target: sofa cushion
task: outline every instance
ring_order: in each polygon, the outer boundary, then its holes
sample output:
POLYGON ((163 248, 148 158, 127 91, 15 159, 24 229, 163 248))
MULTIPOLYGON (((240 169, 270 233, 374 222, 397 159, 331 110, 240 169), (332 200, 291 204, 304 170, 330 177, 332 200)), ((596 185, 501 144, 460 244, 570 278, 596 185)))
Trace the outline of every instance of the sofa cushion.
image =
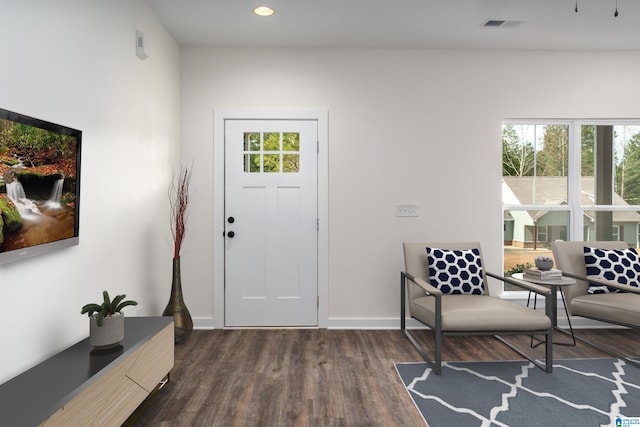
MULTIPOLYGON (((638 279, 640 276, 640 258, 634 248, 620 249, 605 249, 588 247, 584 246, 584 256, 587 276, 596 276, 602 279, 616 282, 622 284, 633 286, 639 286, 638 279)), ((620 292, 615 288, 590 282, 588 292, 594 294, 620 292)))
POLYGON ((426 247, 430 283, 444 294, 469 294, 480 295, 484 294, 484 284, 481 258, 479 249, 453 250, 426 247))

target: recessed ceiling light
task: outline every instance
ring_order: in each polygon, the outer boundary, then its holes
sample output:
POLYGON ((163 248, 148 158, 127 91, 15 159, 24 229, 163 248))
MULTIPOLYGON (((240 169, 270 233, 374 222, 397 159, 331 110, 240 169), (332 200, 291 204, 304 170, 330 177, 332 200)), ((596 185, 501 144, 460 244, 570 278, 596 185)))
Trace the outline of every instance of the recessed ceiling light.
POLYGON ((257 15, 262 16, 270 16, 274 14, 276 12, 271 7, 265 6, 261 6, 254 9, 254 13, 257 15))

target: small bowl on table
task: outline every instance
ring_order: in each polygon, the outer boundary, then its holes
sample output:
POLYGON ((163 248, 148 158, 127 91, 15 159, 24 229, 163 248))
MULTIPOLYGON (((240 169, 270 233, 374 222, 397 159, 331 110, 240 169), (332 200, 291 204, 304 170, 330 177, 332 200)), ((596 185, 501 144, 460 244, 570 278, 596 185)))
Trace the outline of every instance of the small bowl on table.
POLYGON ((536 258, 535 261, 535 266, 540 270, 546 271, 552 269, 553 265, 553 260, 551 259, 542 259, 536 258))

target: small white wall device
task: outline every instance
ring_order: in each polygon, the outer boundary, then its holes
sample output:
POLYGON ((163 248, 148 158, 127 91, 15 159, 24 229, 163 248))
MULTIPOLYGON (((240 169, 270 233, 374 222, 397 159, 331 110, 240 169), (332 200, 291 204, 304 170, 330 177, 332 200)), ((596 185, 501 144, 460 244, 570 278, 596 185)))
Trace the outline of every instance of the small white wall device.
POLYGON ((141 59, 146 59, 148 56, 146 50, 146 46, 145 35, 143 31, 141 30, 136 30, 136 55, 141 59))

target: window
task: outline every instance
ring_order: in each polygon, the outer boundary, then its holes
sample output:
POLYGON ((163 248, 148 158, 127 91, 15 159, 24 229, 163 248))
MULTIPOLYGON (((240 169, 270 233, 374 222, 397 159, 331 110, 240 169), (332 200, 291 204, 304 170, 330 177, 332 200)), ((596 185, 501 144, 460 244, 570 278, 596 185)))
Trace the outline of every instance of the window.
POLYGON ((590 121, 568 120, 564 121, 510 120, 504 122, 502 128, 503 183, 502 188, 504 231, 504 271, 508 275, 532 264, 537 255, 551 256, 550 243, 555 240, 626 240, 630 246, 638 247, 640 232, 640 132, 640 121, 590 121))
POLYGON ((300 134, 291 132, 245 132, 243 140, 244 172, 251 173, 277 173, 282 172, 286 173, 299 172, 300 168, 299 164, 300 154, 300 134))
POLYGON ((544 243, 548 242, 547 238, 548 238, 548 226, 542 225, 544 226, 540 226, 536 227, 537 231, 537 235, 536 238, 538 242, 542 242, 544 243))
POLYGON ((610 240, 616 241, 620 241, 622 240, 622 236, 620 234, 621 229, 620 225, 614 225, 612 229, 612 239, 610 240))

